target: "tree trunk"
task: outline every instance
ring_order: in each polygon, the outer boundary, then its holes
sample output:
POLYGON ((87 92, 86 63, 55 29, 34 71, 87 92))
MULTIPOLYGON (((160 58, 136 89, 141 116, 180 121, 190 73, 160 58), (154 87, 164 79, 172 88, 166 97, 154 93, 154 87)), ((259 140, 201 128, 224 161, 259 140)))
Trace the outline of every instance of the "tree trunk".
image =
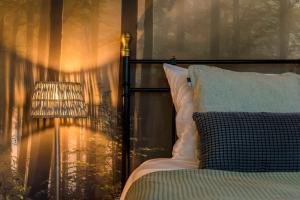
MULTIPOLYGON (((138 119, 147 116, 150 118, 151 111, 149 110, 150 106, 152 109, 155 108, 155 105, 149 106, 149 102, 145 101, 145 98, 140 94, 136 94, 134 100, 137 105, 135 111, 137 123, 137 127, 132 134, 132 138, 137 138, 137 142, 132 142, 131 150, 134 152, 131 157, 130 164, 130 171, 134 169, 139 165, 143 158, 139 154, 140 149, 146 144, 141 144, 141 138, 140 133, 144 134, 145 138, 149 138, 149 125, 147 121, 142 122, 138 119)), ((143 58, 152 59, 153 55, 153 0, 145 0, 144 36, 144 41, 143 58)), ((140 85, 147 85, 152 82, 153 77, 150 76, 152 68, 153 67, 149 66, 143 65, 140 72, 142 78, 140 85)))
POLYGON ((24 77, 23 78, 24 82, 22 84, 28 87, 24 87, 25 91, 25 100, 23 108, 23 112, 21 115, 23 119, 22 128, 22 133, 20 147, 20 155, 18 161, 18 167, 21 174, 25 174, 26 168, 27 152, 28 140, 25 138, 28 138, 30 122, 31 119, 30 114, 30 107, 31 101, 31 97, 33 85, 33 81, 34 81, 32 76, 33 72, 33 66, 32 62, 33 58, 33 53, 34 19, 34 12, 32 12, 31 0, 28 0, 27 5, 26 16, 27 20, 26 21, 27 25, 26 36, 26 59, 23 61, 25 65, 24 72, 25 73, 20 75, 24 77))
POLYGON ((176 24, 177 28, 176 33, 176 41, 174 41, 175 45, 176 45, 175 48, 176 49, 178 50, 173 53, 178 53, 178 55, 170 55, 173 56, 178 56, 182 57, 183 56, 187 53, 185 50, 185 23, 186 19, 183 17, 185 14, 185 0, 177 0, 177 5, 176 9, 178 9, 176 19, 176 24), (180 9, 180 13, 179 11, 180 9))
POLYGON ((1 81, 0 88, 0 96, 1 94, 0 103, 0 132, 2 132, 5 126, 4 127, 5 121, 5 110, 4 110, 6 106, 6 84, 5 78, 6 80, 6 69, 4 59, 5 61, 5 48, 3 44, 4 40, 4 16, 0 16, 0 83, 1 81))
MULTIPOLYGON (((11 32, 9 44, 12 50, 9 53, 9 66, 8 71, 9 69, 9 76, 6 78, 9 78, 9 84, 8 93, 9 97, 7 109, 8 115, 8 128, 6 131, 7 134, 11 134, 10 132, 12 125, 12 118, 13 108, 15 105, 15 101, 14 90, 16 82, 15 79, 16 70, 19 66, 19 58, 17 55, 17 36, 19 23, 19 19, 20 15, 17 13, 12 20, 12 32, 11 32)), ((8 142, 9 142, 11 138, 11 135, 7 135, 8 137, 7 143, 8 142)))
MULTIPOLYGON (((40 15, 40 22, 38 44, 38 62, 40 63, 37 69, 41 75, 40 79, 42 80, 47 78, 53 80, 58 79, 55 72, 52 70, 46 69, 44 65, 47 63, 46 59, 47 55, 47 48, 48 30, 49 30, 50 34, 49 39, 49 53, 48 62, 50 66, 60 68, 61 41, 62 27, 62 14, 63 0, 52 0, 50 5, 49 1, 41 0, 40 15), (50 19, 50 30, 48 28, 48 19, 50 19), (51 6, 50 9, 50 18, 49 17, 49 5, 51 6)), ((30 150, 30 156, 28 183, 31 188, 30 192, 30 196, 33 197, 39 193, 39 199, 47 199, 48 183, 51 166, 51 160, 52 156, 54 136, 53 136, 54 129, 52 129, 53 132, 47 133, 40 133, 31 138, 33 144, 30 150), (40 166, 41 162, 43 164, 40 166)), ((45 119, 43 124, 39 121, 41 125, 38 129, 40 132, 45 126, 45 119)), ((53 187, 53 182, 51 182, 51 187, 53 187)))
MULTIPOLYGON (((97 0, 92 0, 87 4, 87 8, 85 9, 89 9, 91 12, 90 17, 90 21, 88 25, 87 34, 85 35, 89 36, 86 39, 87 48, 87 52, 89 59, 88 64, 89 62, 89 67, 96 68, 98 65, 98 56, 99 26, 99 1, 97 0)), ((90 113, 94 115, 96 111, 97 108, 96 108, 92 92, 93 90, 91 86, 91 92, 89 108, 88 108, 90 113)))
POLYGON ((99 34, 99 0, 93 0, 91 6, 92 12, 91 16, 92 16, 90 25, 91 25, 90 31, 91 57, 91 64, 94 68, 97 67, 98 63, 98 46, 99 38, 98 40, 99 34))
POLYGON ((62 34, 62 28, 63 8, 63 0, 51 0, 50 5, 50 35, 49 58, 48 60, 49 66, 55 69, 60 69, 61 48, 62 34))
POLYGON ((153 0, 145 0, 145 10, 144 29, 144 50, 143 57, 151 59, 153 55, 153 0))
MULTIPOLYGON (((52 153, 54 137, 54 129, 46 129, 43 124, 41 119, 39 120, 37 125, 38 127, 36 137, 33 132, 30 138, 31 142, 30 157, 29 166, 28 185, 31 189, 29 195, 33 199, 47 199, 48 193, 48 184, 51 165, 52 153)), ((54 188, 53 184, 53 180, 52 178, 51 187, 54 188)))
POLYGON ((280 20, 279 45, 279 54, 280 58, 284 59, 287 58, 288 54, 289 43, 289 39, 288 20, 288 15, 289 1, 287 0, 280 0, 280 20))
POLYGON ((239 0, 233 0, 233 30, 232 47, 232 57, 234 58, 238 58, 240 53, 239 44, 240 46, 240 21, 239 17, 240 13, 239 8, 239 0))
MULTIPOLYGON (((168 149, 168 145, 172 143, 170 139, 171 137, 171 132, 170 123, 168 121, 170 114, 168 110, 170 106, 166 102, 163 95, 159 95, 149 96, 141 94, 138 98, 138 105, 135 97, 134 99, 135 103, 139 107, 135 110, 137 117, 135 117, 137 129, 134 133, 134 138, 136 138, 135 146, 133 146, 134 156, 132 159, 131 169, 133 169, 146 159, 142 154, 147 154, 147 159, 151 158, 161 156, 170 156, 170 151, 165 151, 161 150, 157 151, 154 150, 155 148, 168 149), (145 148, 149 148, 149 151, 145 152, 142 150, 145 148), (139 119, 155 119, 153 120, 146 120, 144 121, 139 119), (159 141, 152 139, 154 138, 160 138, 159 141), (168 134, 161 135, 161 132, 168 133, 168 134), (165 118, 167 121, 160 120, 165 118)), ((154 6, 153 8, 154 0, 145 0, 145 7, 144 38, 145 43, 144 48, 144 58, 151 58, 157 53, 153 53, 153 14, 154 6)), ((142 76, 143 77, 141 87, 150 87, 156 84, 161 81, 156 77, 150 75, 152 74, 158 74, 162 72, 154 66, 143 66, 141 70, 142 76)), ((178 46, 177 41, 173 44, 178 46)))
POLYGON ((211 0, 211 21, 210 44, 210 57, 213 58, 217 58, 219 57, 220 49, 220 0, 211 0))
POLYGON ((45 68, 48 64, 47 57, 48 51, 47 46, 49 30, 49 0, 40 0, 40 19, 39 24, 38 43, 38 56, 37 54, 38 60, 38 66, 39 68, 43 67, 45 68))

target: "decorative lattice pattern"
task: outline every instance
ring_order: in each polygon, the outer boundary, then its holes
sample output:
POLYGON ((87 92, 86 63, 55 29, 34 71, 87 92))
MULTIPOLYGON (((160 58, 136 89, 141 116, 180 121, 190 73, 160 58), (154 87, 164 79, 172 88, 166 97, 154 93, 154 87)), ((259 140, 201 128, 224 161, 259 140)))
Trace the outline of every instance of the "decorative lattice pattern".
POLYGON ((193 118, 196 123, 200 135, 201 155, 201 168, 237 171, 245 171, 250 172, 257 171, 261 172, 272 171, 300 171, 300 113, 271 113, 215 112, 208 112, 206 113, 194 113, 193 118))
POLYGON ((43 82, 36 82, 32 98, 32 109, 31 113, 32 117, 37 118, 78 118, 85 117, 87 113, 87 108, 84 102, 83 92, 82 87, 80 83, 70 82, 54 82, 47 81, 43 82))

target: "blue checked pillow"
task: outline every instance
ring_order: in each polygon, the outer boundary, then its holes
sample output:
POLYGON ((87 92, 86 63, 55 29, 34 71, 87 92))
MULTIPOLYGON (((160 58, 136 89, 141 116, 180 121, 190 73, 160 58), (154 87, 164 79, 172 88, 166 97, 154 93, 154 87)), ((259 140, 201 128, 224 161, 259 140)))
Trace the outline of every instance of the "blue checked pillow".
POLYGON ((193 118, 196 124, 200 138, 200 149, 201 161, 200 168, 247 172, 265 172, 288 171, 300 171, 300 113, 257 113, 235 112, 207 112, 205 113, 194 113, 193 118))

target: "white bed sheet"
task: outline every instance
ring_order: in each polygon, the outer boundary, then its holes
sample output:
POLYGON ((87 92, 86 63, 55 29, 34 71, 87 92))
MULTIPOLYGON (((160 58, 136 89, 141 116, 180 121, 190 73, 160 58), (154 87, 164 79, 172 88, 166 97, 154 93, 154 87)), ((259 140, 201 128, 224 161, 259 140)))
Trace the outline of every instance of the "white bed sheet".
POLYGON ((160 158, 156 159, 152 159, 147 161, 143 163, 137 168, 132 172, 126 183, 122 193, 121 196, 120 200, 124 200, 127 192, 130 187, 136 180, 145 175, 152 172, 170 170, 185 169, 189 169, 198 168, 199 163, 194 161, 180 160, 169 158, 160 158))

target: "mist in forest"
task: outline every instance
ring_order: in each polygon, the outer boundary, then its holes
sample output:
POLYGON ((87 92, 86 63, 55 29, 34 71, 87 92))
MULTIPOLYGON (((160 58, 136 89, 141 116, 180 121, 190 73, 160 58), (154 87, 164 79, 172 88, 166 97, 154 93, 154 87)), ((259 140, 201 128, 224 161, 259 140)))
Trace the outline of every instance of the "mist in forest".
POLYGON ((144 32, 142 39, 148 42, 152 49, 151 53, 147 53, 154 58, 166 58, 174 56, 178 58, 210 58, 214 59, 221 58, 239 58, 252 59, 259 58, 263 59, 272 58, 300 58, 300 0, 294 0, 211 0, 207 1, 199 0, 178 0, 174 1, 170 0, 163 1, 155 0, 151 0, 152 10, 144 13, 153 16, 152 24, 146 24, 148 29, 153 28, 153 37, 146 32, 144 32))
POLYGON ((121 4, 118 0, 92 0, 0 0, 0 136, 0 199, 4 198, 17 199, 24 197, 32 199, 51 199, 54 194, 54 175, 53 171, 54 159, 54 121, 47 119, 32 119, 30 115, 32 92, 35 81, 73 81, 82 83, 84 90, 84 95, 88 110, 88 115, 87 119, 77 120, 67 119, 61 120, 60 137, 61 145, 61 187, 62 199, 114 199, 120 194, 120 163, 121 157, 120 130, 117 125, 118 113, 116 108, 118 87, 119 48, 121 4))
MULTIPOLYGON (((158 59, 170 59, 174 56, 178 59, 299 59, 300 55, 300 0, 162 0, 139 0, 137 6, 138 10, 137 23, 137 41, 136 54, 137 58, 158 59)), ((166 94, 135 94, 133 100, 136 106, 133 113, 132 152, 132 169, 136 168, 139 164, 148 159, 158 157, 170 157, 172 148, 172 116, 171 97, 166 94)), ((135 87, 168 87, 163 70, 157 66, 137 66, 131 76, 135 78, 135 87)), ((258 66, 221 66, 231 70, 246 71, 253 71, 267 73, 281 73, 289 71, 300 73, 294 66, 259 67, 258 66)))
MULTIPOLYGON (((119 54, 121 27, 121 0, 0 0, 0 155, 0 184, 0 197, 28 197, 32 199, 44 199, 51 198, 53 194, 54 124, 52 120, 33 120, 30 116, 31 95, 35 82, 44 80, 59 81, 76 81, 82 83, 89 114, 87 119, 79 120, 61 120, 61 151, 62 191, 64 199, 114 199, 120 194, 121 131, 117 122, 120 115, 117 110, 119 66, 119 54)), ((157 58, 167 59, 174 56, 178 59, 212 59, 231 58, 235 59, 278 58, 300 58, 300 0, 137 0, 137 7, 137 27, 137 35, 136 54, 138 58, 157 58)), ((131 166, 132 170, 145 160, 156 157, 170 157, 172 146, 172 113, 171 98, 169 94, 134 94, 132 102, 136 105, 133 109, 131 145, 131 166)), ((168 87, 162 68, 137 66, 131 75, 137 87, 168 87)), ((275 72, 282 72, 281 67, 275 72)))

